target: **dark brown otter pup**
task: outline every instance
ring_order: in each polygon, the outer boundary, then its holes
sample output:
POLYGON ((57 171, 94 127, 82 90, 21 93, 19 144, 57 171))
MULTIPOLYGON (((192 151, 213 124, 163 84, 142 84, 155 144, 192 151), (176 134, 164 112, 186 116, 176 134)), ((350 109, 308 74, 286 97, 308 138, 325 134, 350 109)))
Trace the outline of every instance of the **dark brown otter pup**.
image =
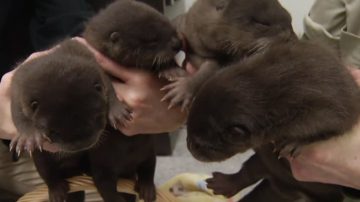
POLYGON ((113 3, 90 20, 87 25, 83 36, 93 47, 116 62, 128 67, 135 67, 158 72, 168 68, 173 68, 177 66, 174 60, 174 56, 181 50, 182 44, 177 33, 175 28, 171 24, 169 20, 159 12, 143 3, 132 0, 120 0, 113 3))
POLYGON ((17 141, 16 149, 23 147, 31 152, 37 144, 41 149, 41 140, 42 136, 59 146, 62 151, 54 154, 44 151, 35 150, 33 156, 35 164, 39 173, 49 188, 49 200, 53 202, 74 201, 83 201, 84 193, 67 194, 69 187, 67 178, 85 173, 93 177, 98 190, 105 202, 125 202, 123 195, 116 190, 117 180, 121 177, 137 177, 137 189, 139 196, 147 202, 155 201, 155 186, 153 182, 155 167, 155 154, 151 136, 127 137, 107 124, 107 119, 118 121, 118 119, 128 118, 128 110, 116 97, 109 79, 98 65, 90 51, 77 41, 68 40, 64 42, 56 49, 47 55, 28 62, 19 68, 14 76, 12 91, 12 109, 14 122, 19 131, 23 131, 17 141))
POLYGON ((41 149, 43 140, 46 139, 60 147, 62 151, 71 152, 75 152, 81 150, 85 150, 93 146, 98 140, 103 131, 108 119, 113 126, 120 124, 130 117, 128 108, 116 98, 114 90, 110 81, 96 61, 91 52, 79 42, 69 40, 62 43, 59 48, 44 56, 34 59, 19 66, 15 72, 11 86, 11 110, 14 123, 19 133, 18 137, 12 141, 12 148, 19 153, 25 150, 31 152, 37 147, 41 149))
POLYGON ((186 14, 175 19, 174 23, 187 41, 187 49, 188 59, 191 64, 198 68, 198 72, 190 77, 183 77, 163 89, 169 91, 163 100, 170 100, 170 105, 181 105, 185 110, 191 103, 201 85, 219 69, 230 64, 248 57, 258 54, 271 43, 278 43, 290 40, 296 37, 293 32, 291 22, 291 17, 287 11, 281 6, 277 0, 258 0, 254 1, 244 0, 197 0, 186 14))
MULTIPOLYGON (((213 179, 209 181, 209 187, 213 188, 222 194, 231 195, 234 190, 240 190, 246 185, 240 183, 234 186, 228 186, 232 191, 220 188, 226 178, 232 181, 242 181, 237 176, 249 172, 253 175, 259 175, 258 179, 262 178, 282 180, 286 177, 294 184, 294 189, 311 198, 311 192, 303 191, 303 186, 309 186, 305 183, 296 183, 289 173, 287 177, 275 169, 281 161, 275 160, 279 153, 274 153, 265 148, 269 145, 274 145, 275 150, 282 151, 281 155, 296 155, 302 145, 317 141, 325 140, 349 131, 358 120, 360 112, 360 94, 358 86, 336 55, 323 48, 307 42, 295 42, 291 43, 272 45, 260 55, 238 63, 217 73, 202 86, 190 110, 188 121, 188 147, 195 158, 204 161, 221 161, 251 148, 255 149, 257 158, 264 164, 267 175, 264 174, 262 166, 251 166, 250 170, 246 167, 232 177, 215 174, 213 179), (273 160, 269 160, 267 156, 272 156, 273 160)), ((341 201, 338 199, 321 200, 314 196, 313 201, 341 201)))

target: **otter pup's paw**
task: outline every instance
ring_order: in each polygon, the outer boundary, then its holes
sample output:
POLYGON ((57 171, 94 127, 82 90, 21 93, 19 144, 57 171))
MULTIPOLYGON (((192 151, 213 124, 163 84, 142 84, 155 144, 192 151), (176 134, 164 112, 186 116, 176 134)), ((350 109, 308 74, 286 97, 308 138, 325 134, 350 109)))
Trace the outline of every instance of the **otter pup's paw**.
POLYGON ((144 200, 144 202, 152 202, 156 201, 156 189, 154 184, 152 183, 150 183, 140 182, 138 180, 135 186, 135 190, 139 193, 139 198, 144 200))
POLYGON ((110 122, 112 126, 116 129, 120 126, 125 126, 127 121, 131 121, 132 119, 131 111, 130 107, 126 104, 117 100, 116 101, 110 104, 109 113, 108 117, 110 122))
POLYGON ((279 156, 279 158, 290 156, 290 157, 295 158, 300 154, 301 150, 301 145, 296 143, 291 143, 293 144, 288 144, 284 146, 280 149, 279 156))
POLYGON ((184 69, 178 67, 174 67, 176 68, 167 69, 160 72, 159 73, 159 78, 164 78, 170 81, 175 81, 176 78, 184 77, 188 74, 187 73, 184 69))
POLYGON ((20 156, 22 152, 27 151, 30 155, 30 157, 35 149, 40 149, 38 150, 42 151, 42 146, 45 140, 44 136, 41 134, 37 132, 35 133, 29 133, 25 135, 21 134, 15 137, 11 140, 10 147, 10 151, 16 151, 18 157, 20 156))
POLYGON ((176 105, 180 105, 182 110, 183 111, 189 107, 193 99, 193 91, 190 82, 189 78, 185 77, 180 77, 182 78, 178 78, 172 83, 167 85, 161 89, 163 91, 168 90, 167 94, 163 97, 161 101, 169 100, 169 109, 176 105))
POLYGON ((57 183, 51 186, 49 186, 49 202, 62 202, 66 201, 68 192, 69 190, 69 186, 67 182, 66 181, 62 181, 62 182, 57 183))
POLYGON ((218 172, 214 172, 213 175, 213 177, 206 180, 208 188, 213 190, 215 195, 223 195, 229 198, 233 196, 239 192, 240 191, 238 183, 239 183, 236 177, 233 176, 233 174, 225 174, 218 172))

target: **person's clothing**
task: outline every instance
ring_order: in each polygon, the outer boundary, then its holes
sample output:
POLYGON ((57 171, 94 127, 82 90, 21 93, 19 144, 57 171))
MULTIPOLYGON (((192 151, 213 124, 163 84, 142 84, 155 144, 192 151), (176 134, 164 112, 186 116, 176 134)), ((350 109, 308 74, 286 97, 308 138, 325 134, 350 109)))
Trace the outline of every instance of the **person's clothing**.
POLYGON ((0 76, 9 71, 21 60, 26 58, 33 52, 46 49, 65 38, 80 35, 83 29, 86 21, 97 11, 97 7, 102 7, 111 0, 97 0, 97 5, 95 6, 90 3, 90 0, 2 0, 0 8, 0 76))
POLYGON ((348 65, 353 65, 360 69, 360 0, 316 0, 308 16, 305 17, 304 24, 304 38, 320 42, 334 48, 338 51, 339 56, 343 59, 344 63, 348 65))
POLYGON ((31 43, 35 50, 40 50, 47 49, 67 37, 78 35, 83 31, 85 23, 95 12, 91 6, 84 0, 34 0, 33 9, 33 16, 30 23, 30 33, 31 43))
MULTIPOLYGON (((11 202, 15 202, 15 198, 17 198, 35 189, 35 187, 44 183, 37 171, 32 160, 29 156, 22 156, 17 162, 13 162, 12 158, 12 154, 8 150, 9 148, 2 144, 0 144, 0 201, 3 202, 7 201, 11 202)), ((91 191, 93 192, 86 192, 86 202, 101 202, 102 200, 97 192, 91 191)))
MULTIPOLYGON (((337 51, 338 54, 346 65, 354 66, 360 69, 360 0, 316 0, 310 11, 308 16, 305 17, 304 22, 304 34, 303 38, 306 39, 319 42, 332 48, 337 51)), ((359 200, 347 198, 343 202, 359 202, 359 200)))

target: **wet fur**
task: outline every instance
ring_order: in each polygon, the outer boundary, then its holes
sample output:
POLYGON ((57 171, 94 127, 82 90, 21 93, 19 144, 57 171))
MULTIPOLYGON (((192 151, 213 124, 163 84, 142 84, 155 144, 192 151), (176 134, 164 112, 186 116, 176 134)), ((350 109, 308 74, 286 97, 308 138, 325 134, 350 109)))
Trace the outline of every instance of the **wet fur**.
MULTIPOLYGON (((293 151, 300 151, 302 145, 331 138, 343 134, 351 129, 357 123, 360 112, 360 93, 357 85, 346 68, 342 64, 335 54, 326 49, 308 42, 294 41, 290 43, 271 45, 263 54, 247 59, 219 72, 205 83, 200 90, 191 108, 188 120, 188 148, 197 159, 204 161, 221 161, 252 148, 256 151, 255 156, 259 164, 263 164, 266 169, 265 174, 261 166, 248 166, 250 159, 239 173, 251 172, 251 177, 259 175, 257 179, 267 178, 271 185, 273 181, 284 180, 286 186, 279 188, 281 194, 288 195, 287 187, 291 185, 300 193, 305 196, 304 201, 342 201, 338 197, 326 200, 322 200, 318 198, 338 193, 337 189, 323 192, 319 183, 313 194, 302 188, 312 185, 295 181, 291 175, 283 173, 284 168, 289 173, 289 168, 276 159, 280 151, 289 145, 292 149, 288 152, 291 156, 293 151), (268 149, 269 145, 275 145, 276 153, 268 149), (315 193, 319 196, 310 196, 315 193)), ((245 186, 237 184, 242 180, 236 178, 239 182, 235 182, 237 188, 241 189, 245 186)), ((212 186, 216 188, 220 183, 215 182, 212 186)), ((228 193, 225 189, 221 189, 223 193, 228 193)), ((322 185, 326 188, 332 185, 322 185)))

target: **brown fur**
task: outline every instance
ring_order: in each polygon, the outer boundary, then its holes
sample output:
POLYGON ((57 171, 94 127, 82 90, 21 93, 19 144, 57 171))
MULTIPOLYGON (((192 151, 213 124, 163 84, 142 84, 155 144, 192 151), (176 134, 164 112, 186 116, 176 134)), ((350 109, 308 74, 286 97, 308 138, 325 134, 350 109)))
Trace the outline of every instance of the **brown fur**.
POLYGON ((61 43, 60 47, 50 54, 33 60, 24 64, 15 72, 12 88, 12 109, 15 125, 25 138, 25 142, 18 142, 17 147, 24 146, 26 150, 33 139, 43 135, 61 148, 62 152, 53 154, 48 152, 35 150, 33 156, 37 169, 49 188, 49 198, 51 202, 72 201, 76 202, 83 201, 83 193, 67 194, 69 188, 66 178, 84 173, 93 176, 97 188, 105 202, 125 202, 124 196, 116 191, 116 182, 119 177, 130 177, 137 176, 137 190, 142 198, 149 202, 155 200, 155 187, 153 181, 155 169, 155 154, 151 136, 127 137, 111 127, 106 121, 122 114, 123 107, 116 97, 109 79, 96 62, 89 50, 78 42, 69 40, 61 43), (37 107, 33 107, 33 101, 37 101, 37 107))
MULTIPOLYGON (((289 174, 285 175, 283 171, 274 169, 281 162, 269 158, 277 159, 277 153, 262 152, 267 145, 274 144, 277 150, 284 149, 291 154, 295 154, 302 145, 331 138, 342 134, 351 129, 358 120, 360 112, 360 99, 359 88, 347 70, 332 52, 310 43, 294 41, 290 43, 273 45, 269 47, 263 54, 238 63, 219 72, 205 83, 200 90, 191 108, 188 120, 188 148, 197 159, 205 161, 221 161, 251 148, 255 149, 257 155, 270 171, 270 175, 260 175, 259 179, 263 178, 280 180, 289 179, 296 190, 310 197, 309 201, 323 201, 317 197, 334 194, 330 192, 322 193, 321 190, 314 189, 320 196, 310 196, 314 194, 303 190, 301 183, 297 183, 289 174)), ((256 175, 262 170, 262 166, 252 167, 250 172, 256 175)), ((325 201, 341 201, 339 198, 325 201)), ((279 191, 286 193, 286 188, 279 191)), ((291 185, 285 183, 285 187, 291 185)))
POLYGON ((218 70, 223 67, 243 59, 259 53, 271 43, 282 43, 296 38, 293 32, 291 22, 291 17, 287 11, 281 6, 277 0, 259 0, 255 1, 243 0, 198 0, 185 15, 181 16, 174 20, 174 23, 178 29, 184 36, 187 42, 187 47, 188 59, 190 63, 199 69, 195 75, 178 81, 173 85, 167 86, 169 91, 165 98, 169 100, 172 105, 178 104, 185 108, 189 107, 201 85, 218 70))
POLYGON ((42 142, 40 139, 44 136, 54 143, 58 145, 65 151, 73 151, 82 150, 90 147, 97 142, 107 121, 108 112, 110 99, 114 102, 114 106, 122 108, 122 104, 114 99, 114 91, 107 77, 102 71, 90 52, 82 45, 74 41, 66 41, 57 49, 45 56, 37 58, 23 64, 16 70, 11 87, 11 103, 13 119, 15 125, 19 132, 19 138, 17 142, 13 142, 18 152, 24 149, 27 151, 33 151, 34 147, 41 146, 42 142))
POLYGON ((120 0, 111 4, 88 22, 83 36, 89 43, 102 53, 118 63, 130 67, 136 67, 154 71, 159 71, 163 69, 176 66, 174 59, 175 54, 181 49, 181 42, 175 29, 167 18, 157 11, 143 3, 132 0, 120 0))

